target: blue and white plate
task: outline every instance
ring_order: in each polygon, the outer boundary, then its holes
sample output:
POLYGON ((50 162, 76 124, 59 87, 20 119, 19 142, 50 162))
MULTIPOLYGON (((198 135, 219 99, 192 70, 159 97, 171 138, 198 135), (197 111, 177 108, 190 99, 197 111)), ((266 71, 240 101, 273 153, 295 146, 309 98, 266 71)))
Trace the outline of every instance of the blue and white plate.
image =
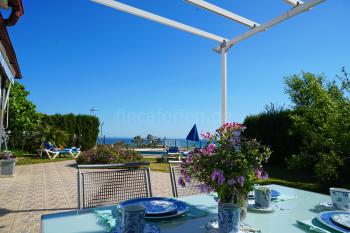
POLYGON ((159 197, 151 197, 147 198, 140 198, 132 199, 122 202, 118 205, 118 209, 130 204, 140 204, 145 206, 145 209, 146 213, 145 218, 150 219, 158 219, 169 218, 177 216, 182 215, 187 212, 189 208, 188 204, 182 201, 175 199, 171 198, 159 197))
MULTIPOLYGON (((145 223, 144 230, 144 232, 142 233, 160 233, 160 228, 157 226, 153 224, 147 223, 145 223)), ((122 228, 121 226, 117 226, 112 232, 113 233, 122 233, 122 228)))
POLYGON ((350 233, 350 229, 349 229, 338 224, 332 221, 332 217, 333 215, 342 214, 350 214, 349 212, 341 211, 327 211, 319 214, 319 215, 317 218, 321 223, 337 231, 337 232, 346 233, 350 233))
MULTIPOLYGON (((279 191, 272 189, 271 192, 271 199, 275 199, 279 197, 281 194, 279 191)), ((254 195, 254 191, 253 191, 249 193, 249 199, 253 199, 255 198, 254 195)))
POLYGON ((331 216, 332 221, 334 221, 336 223, 340 224, 340 225, 345 227, 349 229, 350 229, 350 213, 345 213, 347 214, 342 213, 344 214, 335 214, 331 216))

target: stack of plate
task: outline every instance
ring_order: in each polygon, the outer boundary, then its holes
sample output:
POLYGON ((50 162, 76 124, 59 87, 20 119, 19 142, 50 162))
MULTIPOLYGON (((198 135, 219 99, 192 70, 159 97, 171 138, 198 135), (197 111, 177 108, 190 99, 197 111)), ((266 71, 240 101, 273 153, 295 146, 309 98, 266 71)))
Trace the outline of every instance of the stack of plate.
POLYGON ((350 212, 342 211, 327 211, 319 214, 317 218, 319 222, 332 229, 342 233, 350 233, 350 212))
POLYGON ((145 218, 148 219, 159 219, 170 218, 182 215, 186 213, 189 209, 189 208, 188 204, 182 201, 176 199, 163 197, 151 197, 149 198, 140 198, 132 199, 122 202, 118 205, 118 208, 121 208, 127 205, 134 204, 139 204, 145 206, 145 213, 146 211, 145 218))

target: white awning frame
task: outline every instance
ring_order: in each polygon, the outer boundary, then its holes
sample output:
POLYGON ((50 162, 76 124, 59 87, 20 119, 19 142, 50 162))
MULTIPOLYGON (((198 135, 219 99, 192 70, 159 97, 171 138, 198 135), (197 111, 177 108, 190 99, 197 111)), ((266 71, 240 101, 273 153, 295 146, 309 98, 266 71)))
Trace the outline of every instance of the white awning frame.
POLYGON ((227 40, 226 38, 205 31, 200 29, 195 28, 173 20, 154 14, 134 7, 125 4, 112 0, 91 0, 94 2, 99 3, 106 6, 128 13, 153 21, 184 31, 209 39, 222 43, 222 41, 227 40))
POLYGON ((290 4, 293 8, 280 16, 273 19, 261 25, 251 20, 250 20, 203 0, 185 0, 197 6, 213 12, 220 15, 245 25, 250 27, 252 29, 230 40, 229 40, 224 37, 192 27, 187 25, 137 8, 112 0, 90 0, 92 1, 125 12, 163 24, 184 31, 209 39, 216 41, 220 43, 214 50, 221 54, 222 66, 221 64, 222 73, 222 85, 221 120, 221 124, 224 124, 227 120, 227 52, 232 46, 260 32, 262 32, 296 15, 309 10, 313 7, 325 1, 326 0, 309 0, 306 2, 299 0, 283 0, 288 4, 290 4))
POLYGON ((252 28, 261 25, 258 23, 253 21, 236 14, 232 12, 222 8, 210 3, 203 0, 184 0, 198 7, 208 10, 217 14, 225 17, 252 28))

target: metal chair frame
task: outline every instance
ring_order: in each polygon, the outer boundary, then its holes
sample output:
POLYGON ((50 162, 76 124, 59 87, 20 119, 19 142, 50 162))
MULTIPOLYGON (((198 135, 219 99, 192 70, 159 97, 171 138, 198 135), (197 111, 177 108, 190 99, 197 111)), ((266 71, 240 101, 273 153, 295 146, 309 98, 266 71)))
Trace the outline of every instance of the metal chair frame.
MULTIPOLYGON (((107 192, 107 196, 106 193, 106 189, 102 190, 103 194, 101 194, 106 196, 106 201, 96 201, 94 204, 94 200, 89 196, 86 196, 90 193, 97 190, 95 185, 92 189, 90 184, 89 186, 89 181, 93 180, 93 178, 98 178, 101 182, 96 186, 101 186, 106 185, 107 189, 109 188, 108 182, 116 180, 115 177, 123 176, 123 172, 126 175, 133 175, 133 173, 140 176, 138 177, 140 182, 136 182, 132 183, 133 180, 128 180, 126 179, 118 185, 126 185, 130 187, 130 184, 140 185, 145 192, 136 194, 124 192, 123 195, 127 196, 131 194, 132 198, 141 197, 152 197, 152 191, 151 186, 149 162, 131 162, 133 163, 115 164, 108 164, 86 165, 77 165, 77 183, 78 187, 77 192, 78 209, 82 209, 106 205, 115 203, 124 200, 123 198, 117 197, 115 192, 107 192), (84 171, 92 169, 95 171, 84 171), (134 172, 139 172, 139 174, 137 174, 134 172)), ((97 191, 101 193, 101 189, 97 191)), ((100 198, 98 196, 94 198, 100 198)), ((118 183, 113 183, 114 185, 118 183)), ((115 188, 117 187, 109 186, 115 188)))
POLYGON ((181 187, 179 188, 178 187, 177 179, 179 174, 176 171, 177 168, 178 170, 181 163, 181 161, 169 161, 169 167, 170 177, 173 195, 176 198, 180 196, 186 196, 195 195, 201 193, 199 188, 197 186, 201 183, 194 178, 193 177, 190 184, 189 184, 184 188, 181 187), (179 189, 182 191, 189 191, 187 192, 179 192, 179 189))

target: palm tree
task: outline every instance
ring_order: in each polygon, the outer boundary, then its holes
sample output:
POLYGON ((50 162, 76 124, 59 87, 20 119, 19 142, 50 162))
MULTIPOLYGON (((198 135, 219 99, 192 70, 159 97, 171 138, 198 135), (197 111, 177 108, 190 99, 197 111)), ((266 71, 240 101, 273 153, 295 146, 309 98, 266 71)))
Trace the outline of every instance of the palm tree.
POLYGON ((140 135, 136 136, 135 136, 132 141, 132 143, 136 145, 138 147, 140 147, 140 144, 141 146, 144 140, 140 135))

